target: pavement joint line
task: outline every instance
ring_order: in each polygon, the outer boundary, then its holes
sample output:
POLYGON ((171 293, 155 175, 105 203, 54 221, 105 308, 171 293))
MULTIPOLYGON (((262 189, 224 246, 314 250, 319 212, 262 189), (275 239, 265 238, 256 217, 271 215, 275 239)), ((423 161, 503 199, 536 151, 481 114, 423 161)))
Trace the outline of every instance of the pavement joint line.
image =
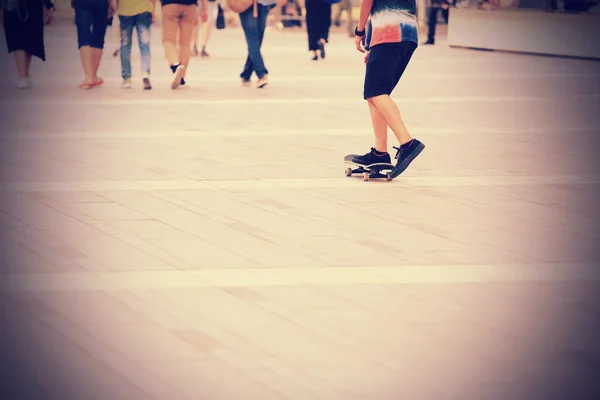
POLYGON ((98 191, 120 191, 139 190, 144 191, 177 190, 226 190, 239 189, 250 190, 254 189, 323 188, 341 187, 363 189, 370 187, 374 184, 393 185, 400 187, 463 187, 549 185, 563 184, 594 185, 600 184, 600 175, 498 175, 421 177, 417 176, 398 177, 393 182, 377 181, 366 183, 356 177, 343 177, 344 163, 340 162, 340 177, 316 178, 278 178, 262 179, 200 180, 132 181, 71 181, 49 182, 0 182, 6 189, 23 193, 47 192, 98 191))
MULTIPOLYGON (((529 80, 534 79, 564 79, 583 78, 587 79, 600 77, 599 73, 538 73, 508 74, 468 74, 464 73, 454 74, 416 74, 406 73, 406 79, 402 82, 416 83, 421 80, 466 80, 471 81, 475 80, 512 79, 525 79, 529 80)), ((363 74, 355 75, 310 75, 288 76, 277 76, 272 79, 277 82, 298 82, 300 83, 322 81, 331 82, 355 82, 360 86, 365 78, 363 74)), ((44 78, 35 80, 36 85, 57 87, 56 83, 60 83, 62 87, 67 82, 72 82, 72 77, 66 76, 62 77, 55 77, 51 80, 44 78)), ((238 82, 234 81, 229 77, 218 77, 217 76, 209 78, 193 79, 194 85, 202 86, 209 85, 214 82, 230 82, 237 86, 238 82)), ((153 83, 166 83, 171 81, 171 77, 166 76, 151 77, 153 83)), ((119 84, 122 79, 117 77, 107 77, 103 79, 106 84, 119 84)))
POLYGON ((248 287, 281 286, 301 286, 305 285, 326 286, 385 284, 454 284, 473 283, 560 282, 600 281, 600 271, 595 267, 599 262, 586 263, 496 264, 397 266, 327 267, 238 268, 214 269, 139 271, 83 272, 27 273, 16 273, 2 274, 2 283, 0 292, 51 292, 74 291, 110 291, 183 288, 248 287))
MULTIPOLYGON (((286 136, 367 136, 372 134, 370 125, 360 129, 353 128, 349 129, 289 129, 283 130, 278 128, 274 129, 251 128, 240 130, 198 129, 158 131, 140 130, 134 130, 120 131, 116 130, 104 131, 69 132, 64 131, 56 132, 51 131, 42 133, 28 132, 4 133, 3 138, 51 140, 77 138, 104 138, 108 139, 131 138, 163 138, 167 139, 178 138, 217 138, 227 136, 237 137, 258 136, 273 136, 282 137, 282 134, 286 136)), ((600 133, 600 127, 570 126, 529 127, 509 129, 501 128, 474 127, 460 128, 425 128, 416 126, 412 129, 420 135, 506 135, 545 134, 584 133, 600 133)), ((406 123, 411 124, 407 119, 406 123)))
MULTIPOLYGON (((130 99, 101 99, 95 98, 63 100, 50 99, 46 100, 32 99, 1 101, 0 106, 42 106, 46 105, 55 106, 137 106, 142 105, 146 106, 183 105, 191 106, 198 105, 213 107, 235 105, 252 105, 287 106, 291 104, 364 104, 364 100, 358 96, 354 98, 301 97, 297 98, 266 98, 250 97, 242 99, 214 99, 180 98, 166 97, 162 99, 144 99, 140 98, 130 99)), ((547 96, 466 96, 424 97, 403 97, 394 99, 397 104, 412 105, 418 103, 442 103, 446 104, 467 103, 478 103, 539 102, 557 102, 557 99, 547 96)), ((588 100, 600 100, 600 94, 576 94, 562 97, 559 101, 588 100)))

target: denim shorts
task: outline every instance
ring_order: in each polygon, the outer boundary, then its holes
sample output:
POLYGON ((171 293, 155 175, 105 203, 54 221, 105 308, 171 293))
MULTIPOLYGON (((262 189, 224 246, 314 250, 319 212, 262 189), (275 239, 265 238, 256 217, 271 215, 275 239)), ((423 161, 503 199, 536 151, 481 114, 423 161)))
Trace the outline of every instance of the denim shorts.
POLYGON ((75 16, 75 20, 77 28, 78 43, 78 47, 91 46, 92 48, 103 49, 108 22, 109 6, 107 0, 74 0, 75 16))

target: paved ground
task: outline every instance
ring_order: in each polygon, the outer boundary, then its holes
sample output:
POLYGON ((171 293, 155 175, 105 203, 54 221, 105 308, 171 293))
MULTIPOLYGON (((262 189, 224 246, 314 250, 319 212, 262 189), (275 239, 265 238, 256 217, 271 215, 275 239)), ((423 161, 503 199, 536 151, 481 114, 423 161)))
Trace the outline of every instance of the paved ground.
POLYGON ((2 56, 1 214, 2 256, 1 297, 4 389, 7 399, 203 399, 218 400, 259 399, 522 399, 589 398, 598 393, 600 305, 595 295, 599 279, 597 155, 600 89, 597 62, 449 49, 442 37, 436 47, 420 48, 395 95, 411 132, 428 146, 409 170, 393 182, 367 182, 343 176, 345 154, 366 151, 371 145, 368 111, 361 99, 363 62, 341 30, 333 36, 326 61, 310 62, 304 33, 268 31, 264 49, 272 84, 262 91, 239 87, 238 75, 245 56, 241 30, 216 31, 210 47, 211 60, 192 60, 188 89, 171 92, 157 28, 152 39, 154 91, 141 91, 137 56, 134 62, 135 89, 120 90, 119 61, 107 55, 100 69, 106 85, 91 91, 77 90, 81 76, 73 25, 62 23, 47 29, 47 64, 34 63, 33 89, 19 92, 6 77, 15 76, 12 61, 2 56))

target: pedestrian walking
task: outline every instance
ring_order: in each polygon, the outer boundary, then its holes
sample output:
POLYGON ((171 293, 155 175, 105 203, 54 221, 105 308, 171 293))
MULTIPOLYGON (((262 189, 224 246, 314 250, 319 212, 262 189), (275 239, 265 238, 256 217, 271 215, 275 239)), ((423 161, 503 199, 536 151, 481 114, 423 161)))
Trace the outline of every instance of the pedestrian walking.
POLYGON ((321 58, 325 58, 326 55, 325 46, 328 42, 331 23, 331 3, 325 0, 305 0, 306 16, 306 21, 309 51, 313 51, 313 60, 319 60, 319 52, 321 58))
POLYGON ((257 88, 264 88, 268 83, 268 72, 261 51, 266 25, 268 13, 277 5, 284 6, 288 0, 254 0, 248 8, 239 14, 240 19, 247 45, 248 53, 242 73, 240 75, 243 86, 252 86, 251 78, 254 72, 258 78, 254 85, 257 88))
POLYGON ((202 22, 207 22, 207 0, 161 0, 162 6, 163 44, 166 58, 173 75, 171 84, 171 88, 175 89, 186 84, 185 79, 190 58, 192 37, 194 25, 198 17, 197 13, 198 1, 202 1, 202 6, 200 10, 200 18, 202 22))
POLYGON ((151 26, 155 18, 154 10, 156 0, 112 0, 113 6, 117 11, 119 21, 120 33, 120 53, 122 76, 123 81, 121 87, 126 89, 132 87, 131 54, 133 33, 134 27, 137 33, 138 45, 141 56, 142 80, 143 86, 146 91, 152 88, 150 80, 151 54, 150 46, 151 30, 151 26))
POLYGON ((19 78, 16 85, 21 89, 25 89, 31 86, 30 71, 31 61, 34 56, 45 62, 44 31, 44 8, 53 7, 52 3, 41 0, 0 0, 0 7, 3 12, 3 22, 7 47, 9 53, 14 53, 19 78))
POLYGON ((78 86, 83 89, 91 89, 104 83, 103 79, 97 76, 103 53, 108 18, 114 14, 109 0, 71 0, 71 4, 75 11, 75 18, 80 56, 85 76, 84 81, 78 86))

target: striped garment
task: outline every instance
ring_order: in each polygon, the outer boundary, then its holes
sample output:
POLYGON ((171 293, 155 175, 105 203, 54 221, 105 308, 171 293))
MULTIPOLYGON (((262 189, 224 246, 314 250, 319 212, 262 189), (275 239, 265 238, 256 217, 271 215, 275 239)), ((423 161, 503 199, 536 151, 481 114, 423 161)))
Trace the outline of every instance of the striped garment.
POLYGON ((418 46, 418 28, 416 16, 416 0, 374 0, 368 25, 367 36, 365 41, 367 50, 376 45, 384 43, 395 43, 409 41, 415 42, 418 46))

